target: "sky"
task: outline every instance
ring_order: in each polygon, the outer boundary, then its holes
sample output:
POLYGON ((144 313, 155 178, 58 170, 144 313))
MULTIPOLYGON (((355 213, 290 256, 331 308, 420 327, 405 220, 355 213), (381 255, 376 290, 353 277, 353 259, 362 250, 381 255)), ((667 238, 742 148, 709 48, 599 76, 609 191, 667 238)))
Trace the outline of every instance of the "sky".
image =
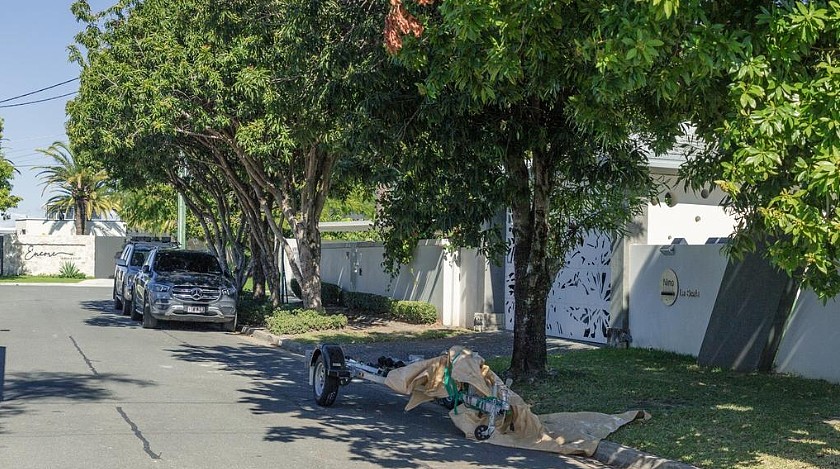
MULTIPOLYGON (((0 0, 0 101, 69 80, 79 76, 79 66, 68 60, 68 46, 74 42, 74 37, 81 27, 70 12, 71 0, 0 0)), ((2 107, 12 104, 53 97, 78 91, 78 80, 67 84, 17 100, 0 103, 0 117, 4 122, 3 139, 0 143, 5 158, 13 163, 20 172, 12 181, 12 193, 23 198, 17 207, 8 211, 12 216, 44 217, 43 205, 50 196, 49 191, 42 195, 43 188, 36 167, 51 164, 51 160, 38 153, 35 149, 47 147, 56 141, 68 141, 65 132, 65 104, 72 96, 41 103, 14 107, 2 107)), ((90 0, 91 9, 100 10, 112 4, 112 0, 90 0)), ((13 222, 0 222, 0 226, 7 226, 13 222)))

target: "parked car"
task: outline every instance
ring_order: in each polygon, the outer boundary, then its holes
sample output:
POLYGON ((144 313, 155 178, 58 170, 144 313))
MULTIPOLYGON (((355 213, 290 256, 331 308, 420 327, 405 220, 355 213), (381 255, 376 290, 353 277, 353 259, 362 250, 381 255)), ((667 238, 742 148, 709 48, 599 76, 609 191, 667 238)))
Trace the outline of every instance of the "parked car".
POLYGON ((174 247, 178 244, 167 240, 153 241, 145 239, 141 241, 133 241, 126 243, 122 250, 115 258, 114 286, 113 291, 114 308, 122 311, 123 315, 127 315, 132 311, 131 302, 133 298, 133 289, 135 277, 140 270, 148 255, 152 250, 158 247, 174 247))
POLYGON ((156 248, 150 252, 135 280, 134 287, 132 318, 137 320, 142 319, 143 328, 156 328, 159 320, 220 323, 223 329, 231 332, 235 330, 237 317, 237 289, 230 274, 223 271, 217 258, 208 252, 165 248, 156 248))

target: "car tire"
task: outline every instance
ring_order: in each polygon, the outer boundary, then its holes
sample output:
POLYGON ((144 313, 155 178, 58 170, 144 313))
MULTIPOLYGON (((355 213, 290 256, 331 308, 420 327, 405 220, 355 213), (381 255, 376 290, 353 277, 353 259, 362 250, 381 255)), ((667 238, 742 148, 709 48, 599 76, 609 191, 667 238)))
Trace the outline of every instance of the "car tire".
POLYGON ((137 311, 137 307, 133 297, 132 300, 130 304, 130 311, 131 319, 135 321, 139 321, 143 318, 142 314, 137 311))
POLYGON ((337 397, 340 381, 338 377, 328 375, 325 355, 321 354, 318 359, 315 367, 312 385, 313 393, 316 403, 321 406, 328 407, 334 404, 337 397))
POLYGON ((226 332, 236 332, 237 319, 236 315, 233 320, 222 323, 222 330, 226 332))
POLYGON ((117 310, 121 310, 123 307, 123 302, 117 297, 116 292, 116 284, 115 286, 112 294, 114 303, 114 309, 117 310))
POLYGON ((123 299, 121 307, 123 316, 126 316, 132 313, 133 309, 133 300, 130 302, 125 300, 126 296, 127 296, 124 290, 122 295, 123 299))
POLYGON ((144 304, 142 320, 142 327, 146 329, 154 329, 158 327, 158 320, 152 316, 148 302, 147 300, 144 304))

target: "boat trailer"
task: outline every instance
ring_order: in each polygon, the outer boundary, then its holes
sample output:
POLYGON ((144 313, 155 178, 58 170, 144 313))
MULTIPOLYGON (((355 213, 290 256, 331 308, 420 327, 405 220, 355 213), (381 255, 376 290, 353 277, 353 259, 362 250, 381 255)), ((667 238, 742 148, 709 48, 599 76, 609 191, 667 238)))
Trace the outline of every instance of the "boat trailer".
MULTIPOLYGON (((389 357, 381 357, 376 365, 363 363, 345 356, 341 346, 332 344, 323 344, 307 352, 306 361, 308 368, 309 383, 312 388, 315 401, 318 405, 326 407, 332 406, 337 399, 339 387, 348 385, 354 380, 365 380, 385 385, 388 374, 393 370, 418 361, 422 361, 423 357, 411 355, 407 361, 399 360, 389 357)), ((456 382, 450 378, 451 362, 445 374, 444 385, 449 397, 434 399, 437 403, 457 412, 460 405, 478 411, 479 415, 486 415, 488 424, 475 426, 474 435, 477 440, 485 440, 491 437, 495 431, 497 418, 503 416, 511 410, 506 387, 502 388, 493 384, 491 395, 486 396, 478 395, 469 384, 456 382)))

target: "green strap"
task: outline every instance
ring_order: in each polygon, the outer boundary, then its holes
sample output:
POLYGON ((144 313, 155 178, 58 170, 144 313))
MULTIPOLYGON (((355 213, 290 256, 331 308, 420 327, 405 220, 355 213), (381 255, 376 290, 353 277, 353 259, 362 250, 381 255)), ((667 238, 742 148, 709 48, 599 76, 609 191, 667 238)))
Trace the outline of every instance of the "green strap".
POLYGON ((460 357, 460 352, 445 369, 443 383, 449 397, 452 401, 454 405, 453 408, 455 414, 458 414, 457 408, 458 408, 460 397, 460 391, 456 383, 451 377, 452 367, 455 361, 460 357))

